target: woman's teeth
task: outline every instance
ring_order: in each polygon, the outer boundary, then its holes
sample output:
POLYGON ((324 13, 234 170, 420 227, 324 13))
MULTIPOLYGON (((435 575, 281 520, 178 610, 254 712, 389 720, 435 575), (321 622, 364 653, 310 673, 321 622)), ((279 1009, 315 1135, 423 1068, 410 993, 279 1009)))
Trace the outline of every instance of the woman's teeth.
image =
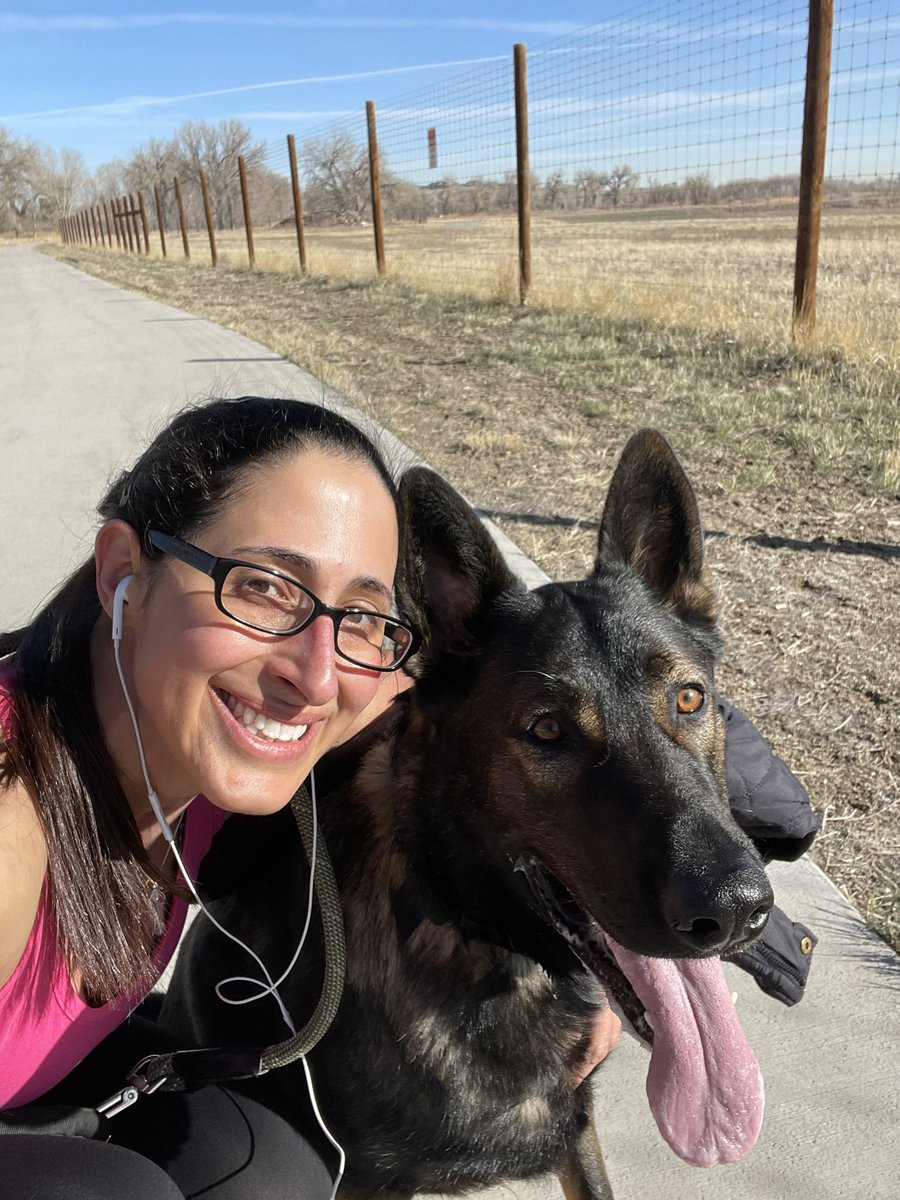
POLYGON ((237 720, 241 721, 247 728, 252 728, 255 733, 274 741, 289 742, 298 740, 307 732, 308 725, 292 725, 276 721, 257 712, 226 692, 224 696, 227 705, 237 720))

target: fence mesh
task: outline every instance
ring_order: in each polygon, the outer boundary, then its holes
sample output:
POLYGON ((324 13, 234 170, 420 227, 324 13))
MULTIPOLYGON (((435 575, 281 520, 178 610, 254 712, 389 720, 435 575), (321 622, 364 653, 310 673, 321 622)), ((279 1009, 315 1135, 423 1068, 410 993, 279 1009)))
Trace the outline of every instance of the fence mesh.
MULTIPOLYGON (((622 316, 651 318, 761 337, 784 332, 791 311, 809 20, 807 0, 652 0, 617 17, 534 48, 528 52, 528 112, 533 221, 532 301, 622 316)), ((514 82, 512 56, 376 105, 388 274, 418 286, 514 300, 519 293, 514 82)), ((890 11, 894 0, 836 0, 824 215, 819 274, 819 322, 825 336, 839 344, 879 346, 898 357, 896 256, 900 242, 900 17, 890 11)), ((366 113, 296 133, 309 268, 318 274, 370 279, 375 273, 366 113)), ((296 270, 298 252, 287 145, 278 140, 247 160, 258 264, 296 270)), ((240 195, 234 162, 213 188, 221 260, 246 262, 240 195)), ((187 222, 199 230, 204 210, 196 178, 183 180, 187 222)), ((169 228, 175 223, 171 180, 162 191, 169 228)), ((191 240, 208 259, 204 236, 194 233, 191 240)))

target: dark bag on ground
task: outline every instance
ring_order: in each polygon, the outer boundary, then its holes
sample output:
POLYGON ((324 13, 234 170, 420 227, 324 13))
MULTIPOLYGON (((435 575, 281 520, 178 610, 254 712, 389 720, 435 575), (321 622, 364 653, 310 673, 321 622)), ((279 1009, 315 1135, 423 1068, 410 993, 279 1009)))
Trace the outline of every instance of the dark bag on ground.
MULTIPOLYGON (((795 861, 809 848, 820 826, 805 789, 745 715, 727 701, 718 700, 726 723, 726 769, 729 798, 734 818, 754 842, 763 860, 795 861)), ((793 921, 776 906, 763 933, 751 946, 728 958, 752 975, 763 991, 790 1006, 802 1000, 817 937, 803 924, 793 921)))

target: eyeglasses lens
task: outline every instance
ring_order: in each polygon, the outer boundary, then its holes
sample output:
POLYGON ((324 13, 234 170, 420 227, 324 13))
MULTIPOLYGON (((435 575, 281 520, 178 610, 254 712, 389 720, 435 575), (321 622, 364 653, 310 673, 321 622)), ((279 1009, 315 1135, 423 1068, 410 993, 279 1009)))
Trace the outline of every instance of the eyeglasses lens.
MULTIPOLYGON (((315 603, 314 598, 299 586, 276 574, 242 565, 236 565, 229 570, 221 585, 221 604, 225 611, 239 622, 274 633, 287 633, 298 631, 311 616, 315 603)), ((337 624, 336 647, 344 657, 360 665, 384 669, 392 666, 404 659, 412 641, 412 634, 408 629, 379 614, 361 611, 344 613, 337 624)))

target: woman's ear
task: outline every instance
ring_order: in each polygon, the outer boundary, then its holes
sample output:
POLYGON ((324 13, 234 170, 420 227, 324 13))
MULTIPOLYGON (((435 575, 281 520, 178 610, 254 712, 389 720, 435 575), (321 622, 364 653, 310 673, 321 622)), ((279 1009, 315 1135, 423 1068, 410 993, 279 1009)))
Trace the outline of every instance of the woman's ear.
MULTIPOLYGON (((106 522, 97 533, 94 547, 97 591, 101 605, 108 616, 112 617, 116 590, 121 580, 129 576, 138 576, 141 570, 141 546, 137 532, 125 521, 117 519, 106 522)), ((137 589, 132 585, 132 592, 137 589)))

